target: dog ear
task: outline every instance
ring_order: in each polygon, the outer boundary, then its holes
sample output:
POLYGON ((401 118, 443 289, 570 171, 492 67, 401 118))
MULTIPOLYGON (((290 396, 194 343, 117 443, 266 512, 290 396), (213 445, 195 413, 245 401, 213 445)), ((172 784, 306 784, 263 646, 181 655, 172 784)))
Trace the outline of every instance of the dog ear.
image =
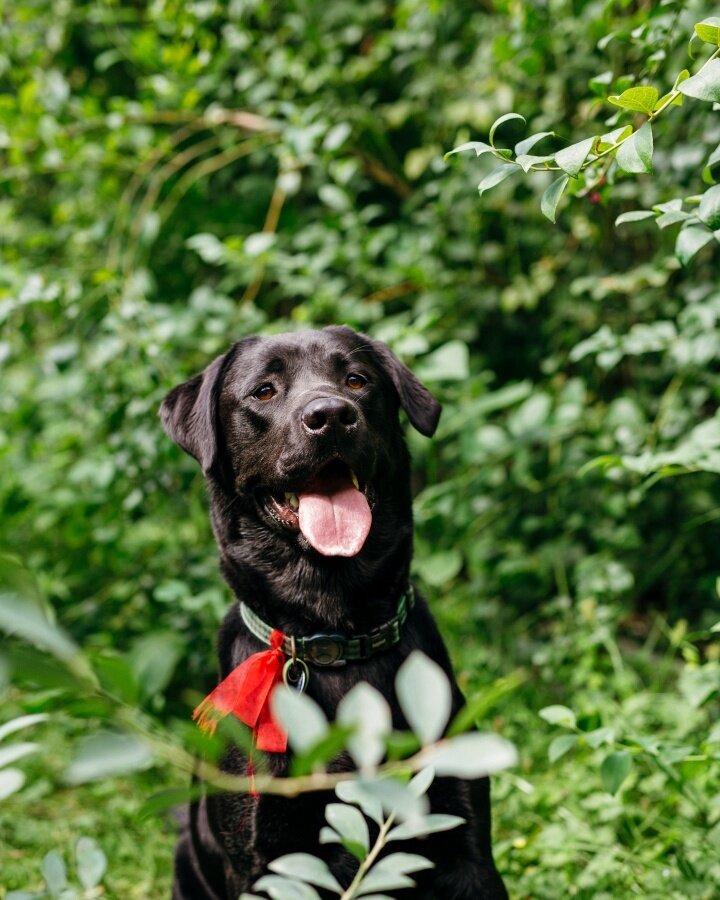
POLYGON ((329 326, 326 330, 336 331, 347 336, 361 339, 364 343, 356 349, 370 350, 381 367, 390 378, 397 392, 401 405, 406 412, 411 423, 421 434, 430 437, 435 433, 442 409, 441 405, 409 368, 402 363, 386 344, 356 332, 348 326, 329 326))
POLYGON ((212 467, 217 451, 217 397, 216 388, 223 367, 231 351, 215 359, 204 371, 182 384, 172 389, 163 400, 159 412, 165 431, 174 442, 199 462, 203 471, 207 472, 212 467))
POLYGON ((372 349, 381 366, 389 376, 398 394, 402 406, 415 429, 430 438, 436 431, 442 409, 441 405, 411 370, 381 341, 371 340, 372 349))

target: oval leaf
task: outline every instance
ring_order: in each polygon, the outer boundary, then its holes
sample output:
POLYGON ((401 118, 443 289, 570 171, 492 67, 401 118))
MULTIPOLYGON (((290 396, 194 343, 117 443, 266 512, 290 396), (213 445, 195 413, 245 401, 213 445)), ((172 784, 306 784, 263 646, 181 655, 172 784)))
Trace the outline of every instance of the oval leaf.
POLYGON ((340 835, 343 844, 355 855, 361 860, 365 858, 369 847, 369 833, 367 823, 361 812, 353 806, 342 803, 329 803, 325 810, 325 816, 328 823, 335 832, 340 835))
POLYGON ((492 170, 478 185, 478 190, 481 196, 486 191, 499 184, 512 174, 516 172, 520 171, 520 167, 514 163, 506 163, 492 170))
POLYGON ((402 711, 416 736, 426 745, 436 741, 442 734, 449 720, 452 702, 452 691, 448 677, 440 666, 419 651, 413 651, 399 669, 395 684, 397 695, 402 711))
POLYGON ((516 749, 510 742, 494 734, 470 733, 453 738, 428 751, 424 763, 432 766, 437 776, 445 775, 472 779, 486 776, 515 765, 518 759, 516 749))
POLYGON ((489 152, 493 153, 496 152, 495 148, 492 146, 483 142, 473 141, 464 143, 445 154, 445 158, 460 152, 467 150, 474 150, 477 157, 489 152))
POLYGON ((713 233, 707 229, 699 226, 692 226, 682 229, 679 233, 676 241, 675 250, 675 254, 682 265, 686 266, 697 253, 701 249, 713 239, 713 233))
POLYGON ((342 893, 342 888, 330 870, 326 862, 310 854, 304 853, 294 853, 280 857, 269 864, 268 868, 275 873, 295 878, 320 887, 326 888, 339 894, 342 893))
POLYGON ((106 856, 94 840, 88 837, 82 837, 77 841, 75 853, 78 878, 85 889, 89 890, 100 884, 107 868, 107 861, 106 856))
POLYGON ((560 705, 551 705, 540 710, 538 714, 542 719, 550 724, 557 725, 561 725, 565 727, 572 728, 576 727, 576 718, 574 712, 566 706, 560 705))
POLYGON ((568 752, 578 742, 578 736, 571 734, 566 734, 556 737, 551 743, 548 750, 548 758, 551 763, 555 762, 568 752))
POLYGON ((347 742, 347 748, 355 763, 361 768, 373 767, 382 759, 385 753, 384 737, 392 730, 392 719, 389 705, 379 692, 366 683, 362 682, 351 689, 340 702, 337 709, 337 720, 340 725, 354 728, 354 732, 347 742))
POLYGON ((714 231, 720 228, 720 185, 716 185, 705 192, 700 202, 697 212, 697 217, 709 228, 714 231))
POLYGON ((604 788, 611 794, 615 794, 629 774, 632 767, 632 757, 630 753, 626 751, 617 751, 608 755, 604 760, 601 766, 601 777, 604 788))
POLYGON ((133 736, 119 733, 104 732, 91 736, 82 743, 78 753, 64 772, 64 780, 70 784, 78 784, 113 776, 143 770, 149 767, 154 760, 147 746, 133 736))
POLYGON ((0 771, 0 800, 3 800, 15 793, 22 788, 26 780, 25 775, 21 770, 13 768, 7 768, 0 771))
POLYGON ((629 173, 652 173, 653 138, 650 122, 646 122, 642 127, 623 142, 617 150, 616 159, 620 168, 629 173))
POLYGON ((623 213, 616 218, 615 225, 618 226, 622 224, 644 220, 650 218, 654 218, 656 214, 650 210, 634 210, 623 213))
POLYGON ((273 711, 287 732, 290 745, 298 753, 304 753, 325 737, 328 731, 328 722, 323 712, 316 702, 305 694, 281 685, 273 693, 271 704, 273 711))
POLYGON ((254 889, 265 891, 272 900, 320 900, 320 896, 314 888, 307 884, 277 875, 265 875, 254 884, 254 889))
POLYGON ((65 888, 67 883, 66 868, 64 861, 57 851, 50 851, 43 859, 41 867, 48 892, 54 897, 59 895, 61 891, 65 888))
POLYGON ((720 19, 716 18, 709 18, 700 23, 694 25, 694 31, 700 40, 720 48, 720 19))
POLYGON ((658 90, 653 87, 647 86, 638 86, 627 89, 620 95, 612 95, 608 97, 608 101, 615 105, 627 110, 645 113, 649 115, 653 112, 659 96, 658 90))
POLYGON ((546 137, 554 135, 554 132, 550 131, 545 131, 534 134, 516 144, 514 150, 516 156, 528 154, 531 149, 538 143, 546 137))
POLYGON ((407 822, 397 826, 389 832, 387 840, 404 840, 453 829, 465 823, 464 819, 458 816, 443 814, 430 814, 417 821, 407 822))
POLYGON ((489 136, 489 143, 494 146, 494 136, 499 126, 508 121, 513 120, 521 120, 525 125, 526 121, 525 118, 519 114, 515 113, 507 113, 496 119, 490 129, 489 136))
POLYGON ((569 181, 569 175, 565 174, 553 182, 546 190, 541 199, 541 211, 551 222, 555 223, 556 219, 556 210, 560 199, 569 181))
POLYGON ((577 176, 591 151, 596 139, 592 137, 567 147, 559 151, 555 155, 555 160, 558 166, 566 173, 572 177, 577 176))
POLYGON ((678 90, 685 95, 697 99, 714 102, 720 102, 720 59, 710 59, 697 74, 687 79, 678 86, 678 90))

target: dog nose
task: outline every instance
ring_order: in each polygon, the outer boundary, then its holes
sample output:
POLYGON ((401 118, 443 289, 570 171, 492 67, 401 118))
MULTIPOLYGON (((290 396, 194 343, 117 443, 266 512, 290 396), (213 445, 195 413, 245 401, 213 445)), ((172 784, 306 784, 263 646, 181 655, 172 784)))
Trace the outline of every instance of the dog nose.
POLYGON ((308 432, 319 435, 334 427, 338 426, 344 430, 348 430, 357 423, 358 416, 355 408, 350 402, 338 397, 321 397, 313 400, 306 405, 302 411, 301 418, 304 426, 308 432))

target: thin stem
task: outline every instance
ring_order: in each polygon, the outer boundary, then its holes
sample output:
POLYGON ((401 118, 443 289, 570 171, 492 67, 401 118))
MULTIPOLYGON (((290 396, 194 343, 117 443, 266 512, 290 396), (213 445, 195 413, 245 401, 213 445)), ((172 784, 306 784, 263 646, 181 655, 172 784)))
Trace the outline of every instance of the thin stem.
POLYGON ((395 813, 391 813, 388 818, 381 827, 377 838, 372 848, 365 859, 360 865, 354 879, 346 890, 341 896, 340 900, 352 900, 356 896, 356 891, 361 885, 363 879, 375 861, 378 855, 385 845, 387 835, 395 819, 395 813))

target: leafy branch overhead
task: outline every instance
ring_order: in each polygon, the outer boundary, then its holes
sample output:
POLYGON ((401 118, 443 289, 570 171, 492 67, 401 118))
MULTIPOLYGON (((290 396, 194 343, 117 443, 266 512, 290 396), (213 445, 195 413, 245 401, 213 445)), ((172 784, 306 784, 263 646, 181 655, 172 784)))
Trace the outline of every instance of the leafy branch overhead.
MULTIPOLYGON (((694 76, 685 68, 678 74, 670 91, 661 96, 657 88, 650 85, 639 85, 607 97, 608 102, 626 112, 647 117, 639 123, 622 125, 606 133, 589 137, 550 154, 538 155, 533 152, 537 145, 556 135, 554 131, 543 131, 533 134, 519 142, 512 149, 496 146, 495 137, 500 126, 512 120, 527 121, 519 113, 507 113, 496 120, 490 129, 487 143, 475 141, 463 143, 445 156, 473 149, 477 156, 492 155, 501 163, 480 181, 478 188, 481 195, 519 172, 557 172, 561 173, 545 190, 541 199, 541 211, 551 222, 555 222, 559 201, 568 187, 575 193, 588 193, 605 183, 613 165, 620 171, 632 174, 647 174, 653 171, 653 125, 656 119, 672 107, 682 105, 685 97, 720 104, 720 18, 709 18, 695 25, 691 49, 696 42, 712 44, 716 49, 694 76)), ((654 211, 634 211, 620 216, 616 224, 656 216, 660 228, 681 222, 683 227, 675 250, 683 265, 713 237, 713 232, 720 228, 720 186, 711 188, 702 198, 688 198, 688 203, 700 204, 696 214, 681 210, 682 201, 656 207, 654 211)), ((720 163, 720 146, 707 161, 703 176, 709 183, 713 181, 713 168, 720 163)))

